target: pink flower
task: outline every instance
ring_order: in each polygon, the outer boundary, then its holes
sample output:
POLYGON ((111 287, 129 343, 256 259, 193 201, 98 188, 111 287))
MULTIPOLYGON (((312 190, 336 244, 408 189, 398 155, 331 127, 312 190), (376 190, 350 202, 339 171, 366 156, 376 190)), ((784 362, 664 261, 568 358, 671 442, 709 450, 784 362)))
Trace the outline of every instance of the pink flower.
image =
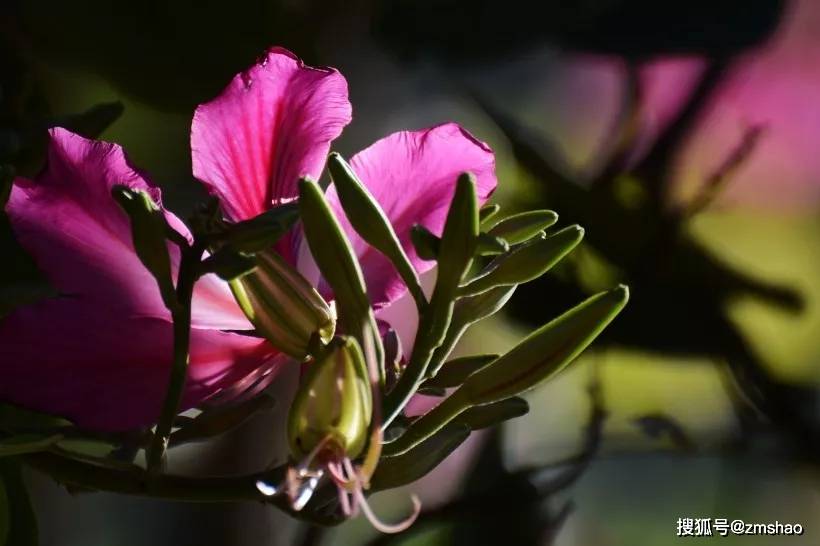
MULTIPOLYGON (((263 212, 273 204, 296 198, 298 177, 306 174, 318 180, 333 140, 352 118, 345 79, 336 70, 307 68, 290 52, 274 47, 250 70, 236 76, 219 97, 198 107, 194 115, 191 137, 194 176, 205 183, 219 198, 229 220, 243 220, 263 212)), ((435 264, 419 259, 410 242, 410 227, 418 222, 440 236, 459 173, 470 171, 476 175, 478 195, 483 204, 495 188, 494 157, 489 147, 455 124, 449 123, 425 130, 398 132, 383 138, 350 159, 352 168, 382 206, 416 269, 422 274, 435 264)), ((327 196, 343 225, 361 263, 373 306, 378 309, 388 306, 405 292, 405 287, 389 261, 360 238, 346 220, 332 186, 327 196)), ((282 255, 293 263, 310 279, 318 281, 318 274, 313 267, 299 230, 279 248, 282 255)))
MULTIPOLYGON (((115 183, 147 190, 159 201, 159 190, 134 168, 118 145, 86 140, 63 129, 52 130, 45 170, 32 180, 16 179, 7 209, 16 236, 62 296, 14 310, 0 325, 0 399, 40 411, 65 416, 81 426, 101 430, 123 430, 147 425, 157 420, 169 377, 173 325, 154 281, 133 250, 128 219, 109 193, 115 183)), ((272 49, 252 68, 236 77, 218 98, 196 109, 191 136, 194 175, 219 197, 229 220, 247 219, 297 195, 297 180, 304 175, 319 178, 331 143, 352 118, 345 79, 335 70, 307 68, 293 55, 282 49, 272 49)), ((453 123, 422 131, 397 133, 380 140, 351 159, 351 165, 384 208, 418 272, 429 270, 434 263, 420 260, 409 241, 410 226, 419 222, 435 233, 441 231, 459 172, 470 171, 477 175, 479 196, 484 202, 496 186, 492 150, 453 123)), ((183 407, 192 407, 250 377, 273 376, 283 360, 273 346, 258 338, 230 332, 252 329, 223 282, 211 274, 198 281, 193 298, 191 356, 183 407)), ((327 196, 342 221, 362 264, 373 306, 386 309, 406 291, 397 273, 383 256, 366 245, 348 226, 333 189, 327 196)), ((299 229, 278 245, 279 252, 311 279, 321 283, 299 229)), ((187 237, 187 228, 167 210, 168 223, 187 237)), ((169 245, 175 267, 179 260, 178 250, 169 245)))

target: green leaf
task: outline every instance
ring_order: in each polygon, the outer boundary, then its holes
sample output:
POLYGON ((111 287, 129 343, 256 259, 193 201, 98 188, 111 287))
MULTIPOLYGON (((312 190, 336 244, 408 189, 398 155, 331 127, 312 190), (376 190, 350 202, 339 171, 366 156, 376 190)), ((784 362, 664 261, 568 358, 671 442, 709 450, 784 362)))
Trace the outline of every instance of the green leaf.
POLYGON ((479 223, 483 226, 489 223, 495 216, 500 210, 500 205, 496 204, 486 205, 480 209, 479 214, 479 223))
POLYGON ((472 404, 487 404, 509 398, 527 391, 561 371, 581 353, 618 314, 627 303, 629 296, 628 288, 622 285, 612 290, 596 295, 535 331, 510 351, 469 377, 457 392, 463 392, 472 404))
POLYGON ((344 159, 339 154, 334 152, 328 157, 328 167, 341 204, 351 225, 365 241, 384 255, 390 260, 409 290, 419 309, 423 309, 427 302, 421 287, 418 276, 402 246, 388 218, 378 202, 361 182, 344 159))
POLYGON ((512 397, 491 404, 471 407, 459 415, 453 422, 463 424, 473 430, 478 430, 494 426, 508 420, 522 416, 529 412, 529 404, 523 398, 517 397, 512 397))
POLYGON ((580 226, 575 225, 563 229, 548 237, 540 238, 517 247, 510 252, 495 259, 481 275, 473 279, 467 284, 461 288, 461 294, 465 296, 479 294, 495 287, 516 285, 536 279, 550 269, 572 250, 583 239, 584 231, 580 226))
POLYGON ((218 242, 227 244, 239 251, 247 253, 254 253, 268 249, 278 242, 284 234, 288 232, 299 218, 299 205, 295 202, 275 206, 253 218, 232 224, 228 224, 218 236, 218 242))
POLYGON ((262 394, 234 404, 221 405, 204 411, 189 423, 176 431, 170 437, 170 445, 177 445, 183 443, 207 439, 232 430, 244 423, 256 413, 270 409, 275 405, 274 399, 266 394, 262 394))
POLYGON ((257 267, 257 261, 256 256, 245 254, 229 246, 224 246, 217 251, 202 262, 201 269, 203 273, 213 273, 227 281, 232 281, 250 273, 257 267))
POLYGON ((127 187, 122 185, 117 185, 112 188, 113 196, 130 218, 133 243, 137 254, 143 264, 154 277, 159 287, 163 301, 167 308, 173 312, 179 307, 171 271, 171 263, 167 245, 167 233, 170 229, 160 208, 146 191, 127 187))
POLYGON ((366 346, 363 336, 365 329, 369 329, 375 345, 381 375, 380 379, 384 384, 385 374, 381 340, 367 293, 362 270, 349 241, 328 204, 322 191, 317 183, 308 179, 302 179, 299 184, 300 198, 300 213, 307 242, 320 271, 333 290, 337 305, 339 318, 344 327, 344 331, 356 337, 360 346, 366 346))
POLYGON ((557 222, 558 216, 555 212, 548 210, 535 210, 521 213, 510 216, 500 221, 489 230, 487 234, 506 240, 509 244, 513 245, 525 242, 534 237, 544 230, 557 222))
POLYGON ((378 491, 402 486, 422 478, 435 468, 469 437, 471 429, 461 424, 453 424, 444 428, 406 453, 399 456, 382 458, 376 471, 371 480, 371 490, 378 491))
POLYGON ((496 359, 500 355, 494 354, 478 355, 458 358, 445 362, 440 368, 434 376, 423 383, 421 387, 450 388, 460 386, 466 379, 470 375, 496 359))
POLYGON ((424 260, 431 261, 436 259, 439 253, 440 239, 420 224, 414 224, 411 229, 411 241, 419 257, 424 260))
POLYGON ((3 491, 3 497, 6 501, 0 500, 0 546, 37 546, 39 542, 36 516, 25 484, 23 479, 19 462, 14 459, 1 459, 0 464, 0 487, 3 491))
POLYGON ((480 233, 478 237, 478 243, 476 253, 481 256, 498 255, 509 251, 509 245, 507 241, 501 238, 490 235, 486 233, 480 233))

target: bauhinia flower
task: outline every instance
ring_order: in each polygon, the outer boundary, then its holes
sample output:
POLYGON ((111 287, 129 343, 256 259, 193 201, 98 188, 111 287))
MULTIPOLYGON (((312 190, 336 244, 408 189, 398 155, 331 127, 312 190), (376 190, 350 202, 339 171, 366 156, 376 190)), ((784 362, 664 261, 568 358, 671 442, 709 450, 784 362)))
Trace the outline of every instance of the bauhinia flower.
MULTIPOLYGON (((171 363, 172 323, 153 278, 141 264, 132 245, 128 218, 110 195, 115 184, 148 191, 159 202, 159 192, 140 171, 131 166, 120 146, 90 141, 57 128, 52 131, 46 168, 34 180, 16 179, 7 209, 15 234, 61 296, 17 309, 0 323, 0 398, 35 410, 64 416, 83 427, 104 430, 125 430, 154 423, 159 415, 171 363)), ((236 76, 220 96, 195 110, 191 136, 194 175, 218 197, 227 220, 235 222, 252 218, 274 206, 297 198, 300 177, 320 178, 332 141, 352 118, 345 79, 335 70, 308 68, 289 52, 274 47, 251 69, 236 76)), ((391 134, 354 156, 349 164, 387 214, 412 265, 421 274, 434 265, 419 258, 410 240, 411 226, 419 224, 440 235, 459 173, 474 172, 479 200, 484 203, 496 186, 493 154, 487 146, 453 123, 425 130, 391 134)), ((273 376, 284 359, 275 357, 281 349, 263 339, 234 332, 255 329, 237 304, 227 284, 211 274, 198 281, 193 299, 190 363, 181 409, 192 407, 250 377, 273 376)), ((363 270, 371 303, 382 315, 405 293, 406 287, 390 262, 352 231, 333 188, 326 195, 352 243, 363 270)), ((328 301, 334 298, 314 264, 299 228, 276 245, 277 258, 302 272, 328 301)), ((190 237, 183 223, 166 210, 167 222, 184 237, 190 237)), ((179 265, 179 250, 169 244, 174 269, 179 265)))
MULTIPOLYGON (((149 192, 158 203, 161 195, 140 171, 132 166, 120 146, 87 140, 59 128, 50 132, 46 168, 32 180, 16 178, 6 210, 15 234, 60 296, 16 309, 0 323, 0 399, 35 410, 65 417, 82 427, 100 430, 127 430, 157 422, 165 394, 172 360, 173 331, 171 317, 162 300, 155 281, 134 252, 129 219, 110 194, 116 184, 149 192)), ((182 406, 191 407, 254 373, 275 371, 277 350, 264 340, 227 331, 252 329, 233 298, 228 286, 214 275, 206 275, 197 283, 193 299, 189 373, 182 406)), ((167 222, 185 238, 190 234, 179 219, 166 210, 167 222)), ((174 245, 168 245, 174 271, 179 267, 179 251, 174 245)))
MULTIPOLYGON (((194 115, 191 137, 194 175, 218 196, 228 220, 237 221, 249 219, 278 204, 297 199, 300 177, 320 178, 332 143, 352 117, 345 80, 337 70, 306 67, 290 52, 274 47, 256 65, 236 76, 219 97, 198 107, 194 115)), ((350 166, 385 212, 413 266, 421 274, 435 265, 419 258, 410 240, 411 228, 418 223, 440 236, 459 174, 468 171, 476 175, 478 199, 483 205, 496 187, 494 155, 489 147, 452 122, 424 130, 393 133, 350 158, 350 166)), ((362 268, 372 306, 377 310, 386 309, 408 290, 389 259, 366 243, 352 228, 343 211, 333 185, 326 196, 352 244, 362 268)), ((276 246, 281 256, 314 283, 325 297, 332 298, 329 288, 320 278, 300 229, 276 246)))

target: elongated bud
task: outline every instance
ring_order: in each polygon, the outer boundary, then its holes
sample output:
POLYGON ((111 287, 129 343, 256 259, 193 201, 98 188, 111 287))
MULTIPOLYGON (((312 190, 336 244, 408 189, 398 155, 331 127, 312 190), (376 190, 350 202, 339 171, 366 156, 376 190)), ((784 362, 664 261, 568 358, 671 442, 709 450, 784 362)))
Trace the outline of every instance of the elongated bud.
POLYGON ((543 230, 553 225, 558 220, 558 216, 555 212, 548 210, 535 210, 521 213, 510 216, 500 221, 489 230, 488 234, 505 240, 512 245, 522 243, 536 236, 543 230))
POLYGON ((445 224, 440 243, 438 261, 438 273, 436 290, 444 291, 448 296, 452 294, 472 262, 478 240, 479 231, 478 204, 475 187, 476 183, 474 175, 470 173, 463 173, 458 177, 456 189, 445 224))
MULTIPOLYGON (((629 295, 628 288, 622 285, 610 291, 597 294, 554 320, 538 329, 507 353, 468 376, 460 388, 439 404, 412 424, 398 439, 384 445, 383 455, 389 457, 402 455, 429 438, 470 408, 500 402, 532 389, 561 371, 581 353, 619 313, 627 303, 629 295)), ((478 412, 482 420, 496 415, 494 409, 490 413, 478 412)), ((503 415, 514 409, 501 405, 503 415)))
POLYGON ((138 257, 143 264, 156 279, 164 303, 168 309, 172 311, 178 307, 172 275, 170 258, 167 245, 167 234, 170 229, 160 208, 150 195, 144 190, 134 189, 121 185, 117 185, 112 188, 112 195, 130 218, 133 244, 138 257))
POLYGON ((322 444, 337 454, 353 459, 361 453, 367 441, 372 412, 372 396, 363 355, 358 343, 353 337, 340 337, 335 339, 317 359, 310 363, 290 410, 288 421, 288 436, 291 453, 296 460, 304 459, 322 444))
POLYGON ((468 377, 460 389, 472 404, 487 404, 502 400, 525 392, 559 372, 583 351, 626 305, 629 295, 627 286, 620 286, 610 291, 597 294, 534 332, 513 349, 496 360, 468 377))
POLYGON ((335 329, 335 317, 330 307, 312 285, 297 271, 272 250, 256 253, 257 265, 253 271, 229 282, 237 302, 259 333, 280 350, 297 359, 304 358, 316 337, 325 344, 332 339, 335 329))
MULTIPOLYGON (((346 235, 328 204, 323 192, 315 181, 306 178, 299 181, 300 198, 299 203, 303 226, 308 245, 320 271, 333 290, 342 329, 346 332, 358 336, 363 336, 364 330, 369 330, 376 348, 376 357, 380 370, 380 379, 383 385, 385 378, 383 347, 369 299, 361 267, 346 235)), ((360 345, 364 343, 364 336, 359 338, 360 345)))
POLYGON ((427 303, 416 272, 409 260, 389 220, 379 204, 341 156, 334 152, 328 157, 328 166, 342 206, 351 225, 365 241, 388 258, 396 269, 419 307, 423 308, 427 303))
POLYGON ((480 209, 479 214, 479 220, 482 226, 485 226, 491 223, 491 222, 500 210, 500 205, 496 204, 486 205, 480 209))
POLYGON ((461 288, 460 295, 465 296, 479 294, 499 286, 510 286, 530 281, 539 277, 551 268, 572 250, 583 238, 584 230, 578 225, 568 227, 548 237, 531 242, 516 248, 508 254, 500 256, 491 264, 486 272, 461 288))

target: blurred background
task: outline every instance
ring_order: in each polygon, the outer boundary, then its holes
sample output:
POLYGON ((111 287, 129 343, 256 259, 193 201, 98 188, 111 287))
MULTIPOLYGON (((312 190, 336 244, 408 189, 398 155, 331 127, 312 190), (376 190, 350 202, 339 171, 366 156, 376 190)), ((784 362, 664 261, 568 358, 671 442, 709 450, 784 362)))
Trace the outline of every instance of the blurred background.
MULTIPOLYGON (((69 494, 46 478, 30 472, 43 546, 366 544, 441 545, 454 544, 659 545, 676 543, 677 518, 718 518, 801 523, 806 529, 802 537, 712 537, 728 544, 818 544, 820 507, 820 307, 820 3, 809 0, 684 1, 596 0, 527 2, 523 0, 253 0, 215 1, 5 0, 0 7, 0 144, 13 152, 23 174, 38 169, 38 146, 23 144, 18 135, 36 135, 48 124, 94 124, 123 113, 100 137, 121 144, 164 190, 166 205, 184 215, 203 194, 191 176, 188 138, 192 112, 272 44, 288 47, 311 64, 336 66, 348 80, 355 118, 335 147, 347 156, 393 131, 456 120, 495 149, 500 187, 494 198, 507 211, 548 207, 586 228, 587 240, 566 265, 545 280, 521 287, 504 313, 475 326, 458 349, 459 353, 500 352, 587 294, 623 282, 631 285, 633 300, 601 340, 557 380, 529 395, 531 413, 495 431, 475 435, 432 474, 405 489, 374 496, 374 508, 387 519, 405 515, 410 491, 420 494, 425 512, 412 530, 394 537, 377 536, 364 519, 327 530, 311 529, 264 505, 187 505, 98 494, 69 494)), ((284 450, 269 439, 282 427, 295 375, 276 384, 277 407, 214 445, 196 446, 173 457, 175 471, 200 474, 253 471, 284 450)), ((2 225, 3 281, 12 287, 37 276, 2 225)))

